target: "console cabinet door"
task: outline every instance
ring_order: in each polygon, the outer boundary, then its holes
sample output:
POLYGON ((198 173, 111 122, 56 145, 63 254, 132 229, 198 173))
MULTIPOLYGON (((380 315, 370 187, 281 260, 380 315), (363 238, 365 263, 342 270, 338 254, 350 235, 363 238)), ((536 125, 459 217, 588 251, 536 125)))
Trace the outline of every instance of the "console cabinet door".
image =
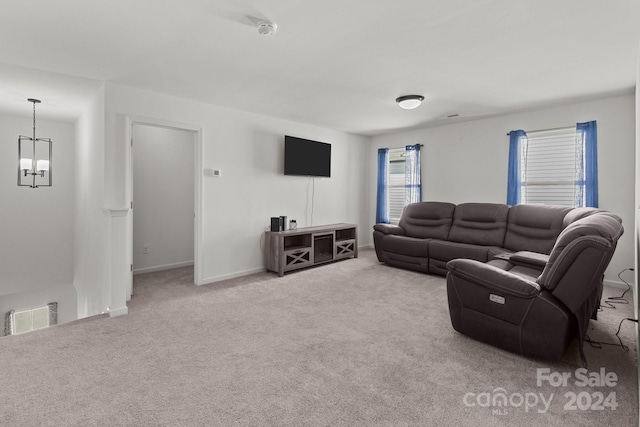
POLYGON ((352 257, 356 255, 356 239, 350 239, 346 240, 336 241, 336 259, 352 257))
POLYGON ((284 251, 284 271, 289 271, 310 266, 313 265, 313 248, 302 248, 288 251, 284 251))

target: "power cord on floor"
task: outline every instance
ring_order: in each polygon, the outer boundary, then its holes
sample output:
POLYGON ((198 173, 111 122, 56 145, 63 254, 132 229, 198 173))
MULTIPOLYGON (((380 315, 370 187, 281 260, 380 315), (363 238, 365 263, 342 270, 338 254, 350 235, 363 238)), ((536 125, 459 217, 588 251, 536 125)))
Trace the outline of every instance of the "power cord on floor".
POLYGON ((621 276, 624 272, 629 271, 634 271, 634 268, 625 268, 618 274, 618 278, 628 287, 620 296, 614 297, 609 297, 604 301, 602 303, 602 307, 605 308, 616 309, 616 306, 613 304, 629 304, 629 301, 624 297, 631 289, 630 283, 623 279, 621 276))
MULTIPOLYGON (((619 273, 618 274, 618 278, 628 287, 619 297, 609 297, 603 301, 601 306, 598 311, 602 311, 602 309, 607 308, 615 310, 616 308, 615 304, 629 304, 629 300, 624 297, 631 289, 631 284, 622 278, 622 274, 626 271, 634 271, 633 268, 626 268, 619 273)), ((629 347, 625 346, 620 337, 620 330, 622 327, 622 323, 626 320, 633 322, 638 323, 638 319, 634 319, 630 317, 621 320, 616 333, 616 338, 618 338, 618 343, 613 343, 594 341, 587 334, 584 339, 587 342, 594 348, 601 348, 606 345, 620 346, 625 351, 629 351, 629 347)))
MULTIPOLYGON (((625 268, 618 274, 618 278, 626 285, 627 289, 619 296, 609 297, 604 301, 602 303, 598 310, 602 312, 603 308, 616 309, 615 304, 629 304, 629 301, 624 297, 631 289, 631 284, 621 277, 624 272, 629 271, 634 271, 634 268, 625 268)), ((638 319, 628 318, 623 318, 620 322, 616 335, 619 343, 610 343, 594 341, 590 339, 588 335, 585 336, 585 341, 589 343, 594 348, 601 348, 606 345, 615 346, 620 346, 623 350, 628 351, 630 347, 624 345, 619 335, 622 324, 625 320, 638 323, 638 319)))
POLYGON ((594 341, 590 339, 588 335, 585 337, 585 341, 589 343, 593 348, 601 348, 605 345, 615 346, 619 346, 626 351, 630 350, 628 346, 624 345, 619 335, 621 328, 622 324, 625 320, 633 322, 638 323, 638 319, 628 318, 623 318, 620 322, 618 329, 615 335, 618 339, 619 343, 610 343, 594 341))

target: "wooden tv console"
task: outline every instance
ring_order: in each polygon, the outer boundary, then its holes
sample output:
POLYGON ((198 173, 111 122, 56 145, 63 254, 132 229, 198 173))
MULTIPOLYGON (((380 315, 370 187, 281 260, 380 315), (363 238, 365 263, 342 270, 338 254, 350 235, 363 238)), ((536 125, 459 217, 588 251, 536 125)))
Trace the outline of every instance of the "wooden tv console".
POLYGON ((357 225, 341 223, 329 225, 309 227, 279 232, 266 231, 265 247, 266 265, 267 271, 277 272, 281 277, 286 272, 317 265, 341 259, 352 257, 357 258, 358 254, 357 235, 357 225))

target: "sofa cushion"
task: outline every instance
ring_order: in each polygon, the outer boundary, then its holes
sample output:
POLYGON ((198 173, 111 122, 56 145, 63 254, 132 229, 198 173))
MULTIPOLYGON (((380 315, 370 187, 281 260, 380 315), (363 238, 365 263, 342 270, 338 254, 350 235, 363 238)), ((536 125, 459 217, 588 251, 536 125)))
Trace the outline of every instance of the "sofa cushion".
POLYGON ((503 245, 507 224, 507 219, 509 211, 509 207, 505 204, 483 203, 466 203, 457 205, 454 212, 453 223, 449 235, 448 240, 457 242, 488 246, 488 245, 499 246, 503 245))
POLYGON ((399 224, 405 231, 406 236, 418 238, 433 238, 447 240, 455 208, 454 204, 443 202, 420 202, 407 205, 403 211, 399 224))
POLYGON ((565 216, 563 220, 563 229, 567 227, 570 224, 576 221, 596 213, 601 212, 606 212, 600 209, 591 207, 582 207, 578 208, 575 208, 568 212, 565 216))
POLYGON ((463 258, 486 262, 488 258, 489 247, 475 245, 462 243, 438 240, 431 240, 429 244, 429 258, 446 262, 458 258, 463 258))
POLYGON ((563 220, 565 216, 571 209, 567 207, 547 205, 517 205, 510 207, 508 216, 507 227, 504 243, 504 247, 513 251, 529 251, 549 254, 558 236, 563 228, 563 220))

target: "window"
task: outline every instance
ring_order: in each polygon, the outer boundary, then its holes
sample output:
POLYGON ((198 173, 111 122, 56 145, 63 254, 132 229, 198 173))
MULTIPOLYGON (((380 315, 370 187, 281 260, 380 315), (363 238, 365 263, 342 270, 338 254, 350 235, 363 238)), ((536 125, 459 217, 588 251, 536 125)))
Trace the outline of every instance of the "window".
POLYGON ((574 127, 540 131, 514 131, 510 133, 511 138, 509 160, 509 176, 507 204, 546 204, 572 207, 597 206, 597 167, 596 126, 595 122, 581 123, 574 127))
POLYGON ((398 223, 400 219, 404 206, 410 203, 420 202, 422 189, 421 183, 420 150, 421 145, 417 144, 396 149, 382 148, 378 149, 378 173, 376 215, 376 223, 398 223))
POLYGON ((403 209, 405 205, 405 148, 398 148, 396 149, 389 149, 389 196, 389 219, 391 223, 398 223, 403 209))
POLYGON ((522 140, 520 146, 521 166, 521 204, 547 204, 577 207, 582 205, 585 181, 578 178, 584 176, 584 151, 581 143, 577 137, 576 129, 574 127, 549 131, 527 132, 527 137, 522 140))

